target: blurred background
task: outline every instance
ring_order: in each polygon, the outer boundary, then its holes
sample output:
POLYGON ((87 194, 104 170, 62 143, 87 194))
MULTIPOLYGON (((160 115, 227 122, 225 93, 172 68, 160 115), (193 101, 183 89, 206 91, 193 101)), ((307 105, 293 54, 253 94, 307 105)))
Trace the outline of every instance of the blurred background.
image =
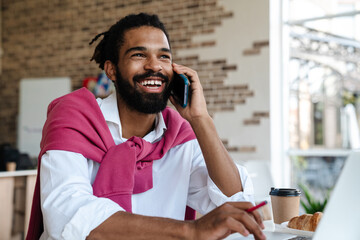
POLYGON ((197 71, 202 83, 210 114, 213 118, 219 134, 234 160, 248 168, 255 184, 255 197, 257 201, 267 198, 271 187, 295 187, 307 192, 322 205, 333 187, 349 152, 360 147, 359 121, 360 109, 360 1, 351 0, 161 0, 0 0, 0 170, 0 239, 23 239, 27 224, 37 164, 42 127, 45 121, 47 105, 55 98, 82 87, 87 87, 98 97, 106 97, 114 88, 95 63, 90 61, 95 45, 89 46, 91 39, 128 14, 142 12, 158 14, 169 32, 175 62, 191 67, 197 71))

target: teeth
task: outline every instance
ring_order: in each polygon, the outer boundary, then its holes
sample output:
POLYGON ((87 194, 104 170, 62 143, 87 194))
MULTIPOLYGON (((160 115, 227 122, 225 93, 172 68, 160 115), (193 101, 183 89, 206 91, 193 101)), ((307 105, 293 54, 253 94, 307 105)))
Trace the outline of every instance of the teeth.
POLYGON ((159 80, 144 80, 146 81, 142 81, 141 84, 141 85, 145 86, 150 85, 154 85, 161 86, 162 82, 159 80))

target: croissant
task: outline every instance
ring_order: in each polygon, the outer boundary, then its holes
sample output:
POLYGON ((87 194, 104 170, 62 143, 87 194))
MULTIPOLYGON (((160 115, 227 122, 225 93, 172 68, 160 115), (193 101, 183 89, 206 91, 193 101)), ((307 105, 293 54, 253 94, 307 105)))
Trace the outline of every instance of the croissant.
POLYGON ((293 217, 288 223, 288 227, 300 230, 309 231, 315 231, 320 220, 322 216, 322 212, 317 212, 313 214, 304 214, 300 216, 293 217))

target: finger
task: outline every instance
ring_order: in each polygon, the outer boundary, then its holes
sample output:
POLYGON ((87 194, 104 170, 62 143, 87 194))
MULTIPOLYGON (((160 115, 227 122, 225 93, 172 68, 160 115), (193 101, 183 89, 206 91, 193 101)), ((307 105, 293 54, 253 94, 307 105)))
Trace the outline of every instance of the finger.
POLYGON ((173 63, 173 69, 176 73, 180 74, 184 74, 189 77, 190 82, 194 82, 194 81, 198 80, 197 72, 194 70, 185 66, 176 64, 177 63, 173 63))
MULTIPOLYGON (((254 206, 251 202, 229 202, 233 207, 244 210, 248 209, 254 206)), ((255 219, 256 221, 260 226, 263 230, 265 228, 262 220, 261 216, 258 211, 254 211, 250 213, 255 219)))
POLYGON ((254 205, 248 202, 229 202, 221 206, 223 211, 225 212, 236 220, 242 223, 249 232, 253 233, 257 240, 258 239, 264 239, 266 238, 264 234, 263 234, 260 226, 255 219, 255 217, 251 214, 247 213, 245 210, 254 205), (240 209, 243 208, 245 209, 240 209))
POLYGON ((247 202, 246 201, 242 202, 226 202, 236 208, 244 210, 246 210, 254 206, 251 202, 247 202))
POLYGON ((255 220, 251 215, 244 211, 240 211, 239 209, 239 212, 235 215, 233 216, 234 218, 242 223, 248 231, 254 235, 256 239, 266 239, 266 238, 261 229, 261 228, 255 220))
POLYGON ((184 73, 184 71, 187 71, 187 67, 185 67, 185 66, 174 63, 173 64, 173 70, 179 74, 184 73))
POLYGON ((228 217, 225 221, 226 227, 232 231, 230 232, 237 232, 244 236, 248 236, 250 233, 245 227, 242 223, 231 217, 228 217))
POLYGON ((263 230, 265 227, 263 223, 262 218, 260 214, 256 209, 255 211, 254 211, 250 213, 255 219, 255 220, 263 230))

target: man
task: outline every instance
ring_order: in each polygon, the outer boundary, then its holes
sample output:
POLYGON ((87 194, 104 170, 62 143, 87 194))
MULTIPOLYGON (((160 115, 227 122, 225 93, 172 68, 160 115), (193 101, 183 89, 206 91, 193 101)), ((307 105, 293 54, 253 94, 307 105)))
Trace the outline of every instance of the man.
POLYGON ((155 15, 142 14, 126 16, 115 24, 106 32, 98 35, 92 42, 103 36, 95 50, 93 58, 115 84, 116 92, 105 99, 94 99, 87 90, 81 89, 56 100, 49 105, 48 118, 45 124, 41 146, 39 176, 40 185, 35 192, 28 239, 36 238, 41 233, 41 239, 221 239, 234 232, 246 235, 253 233, 256 239, 266 239, 262 232, 263 224, 258 213, 247 214, 245 210, 252 206, 252 186, 245 169, 234 164, 220 140, 207 110, 200 81, 195 70, 173 63, 169 38, 164 26, 155 15), (171 90, 174 72, 186 75, 191 83, 191 99, 186 109, 179 106, 171 95, 171 90), (206 215, 196 221, 184 221, 186 205, 206 215), (166 106, 169 98, 180 114, 166 106), (42 225, 40 207, 43 218, 42 225))

